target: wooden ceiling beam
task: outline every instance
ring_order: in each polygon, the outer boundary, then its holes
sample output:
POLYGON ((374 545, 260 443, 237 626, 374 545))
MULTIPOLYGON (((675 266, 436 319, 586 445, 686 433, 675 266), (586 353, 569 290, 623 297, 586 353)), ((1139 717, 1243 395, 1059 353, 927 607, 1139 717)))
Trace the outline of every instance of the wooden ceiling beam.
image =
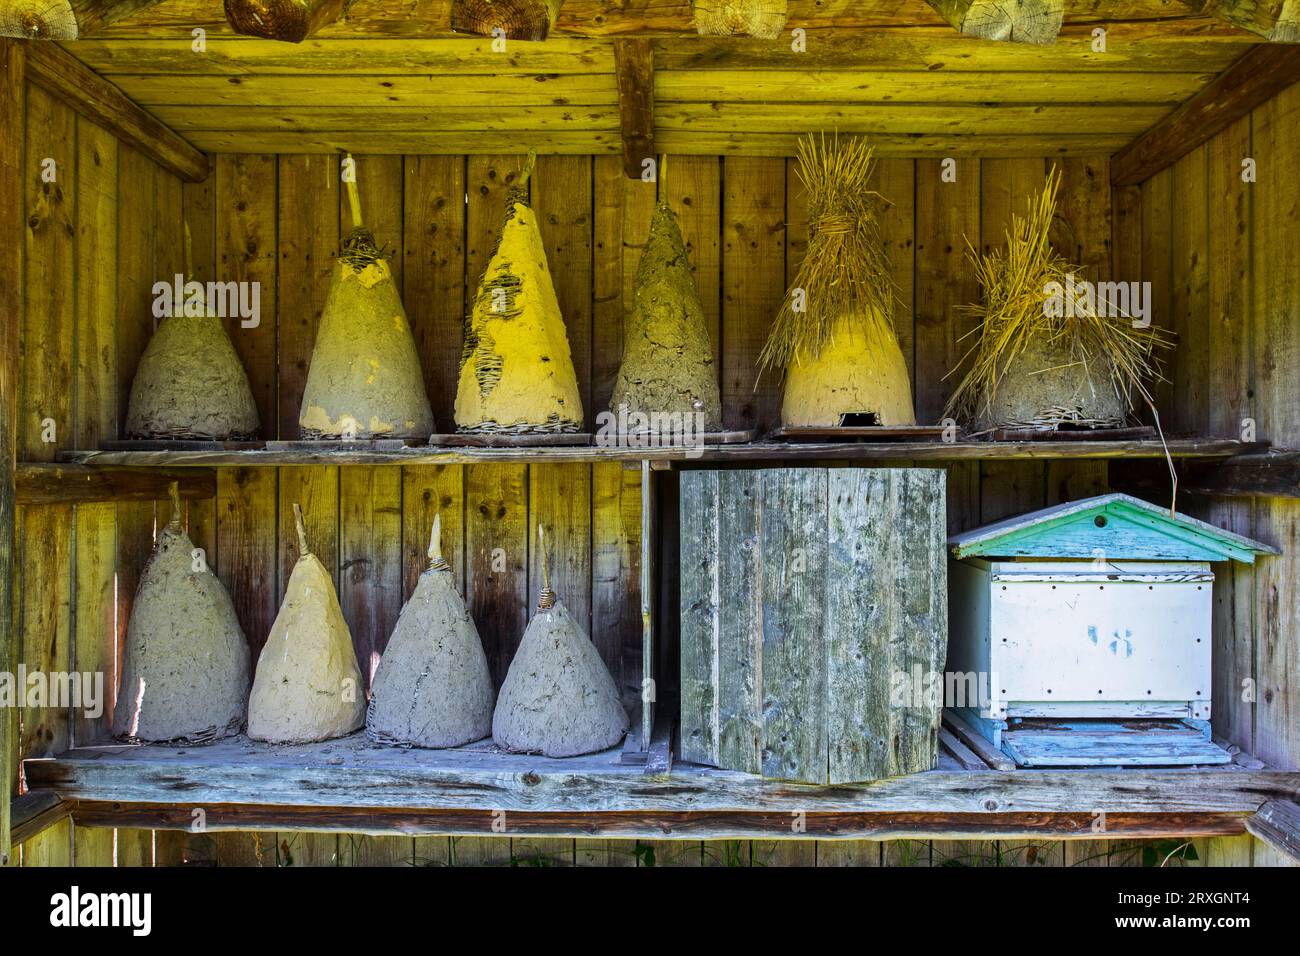
POLYGON ((1054 43, 1063 23, 1065 8, 1064 0, 926 0, 929 5, 962 34, 983 39, 1042 45, 1054 43))
POLYGON ((498 34, 505 39, 532 41, 544 41, 554 26, 564 0, 452 0, 450 15, 450 25, 452 32, 496 38, 498 34))
POLYGON ((1300 0, 1183 0, 1186 6, 1201 15, 1216 17, 1232 25, 1260 36, 1272 42, 1300 43, 1300 0))
POLYGON ((655 157, 654 130, 654 78, 653 49, 650 41, 646 39, 615 40, 615 61, 623 157, 625 174, 632 179, 641 179, 644 161, 655 157))
POLYGON ((0 0, 0 36, 29 39, 74 40, 94 33, 107 24, 134 16, 162 0, 0 0))
POLYGON ((39 85, 80 114, 113 132, 119 139, 136 148, 163 167, 188 182, 201 182, 208 177, 209 163, 206 156, 128 97, 117 87, 92 71, 57 44, 27 44, 26 76, 28 80, 39 85))
POLYGON ((762 39, 774 39, 780 36, 788 18, 786 0, 693 0, 692 7, 693 22, 698 34, 706 36, 746 36, 762 39))
POLYGON ((1230 67, 1146 133, 1113 155, 1111 160, 1112 186, 1137 185, 1175 162, 1251 111, 1300 79, 1300 55, 1291 47, 1259 43, 1230 67))
POLYGON ((224 10, 227 21, 235 32, 243 35, 298 44, 322 28, 338 20, 345 8, 346 0, 224 0, 224 10))

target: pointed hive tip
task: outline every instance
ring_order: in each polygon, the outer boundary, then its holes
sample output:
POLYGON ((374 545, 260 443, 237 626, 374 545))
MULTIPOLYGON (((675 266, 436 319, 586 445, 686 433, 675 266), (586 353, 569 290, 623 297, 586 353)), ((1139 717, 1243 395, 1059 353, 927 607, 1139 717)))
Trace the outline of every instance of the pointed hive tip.
POLYGON ((543 586, 538 599, 538 610, 544 610, 553 607, 555 603, 555 593, 551 586, 550 567, 549 556, 545 541, 544 527, 540 522, 538 528, 539 548, 542 570, 543 586))
POLYGON ((174 530, 179 530, 181 523, 182 510, 179 492, 179 481, 172 481, 169 486, 169 495, 172 507, 172 512, 168 527, 174 530))
POLYGON ((296 529, 299 543, 300 559, 311 553, 308 542, 303 515, 300 505, 295 502, 293 507, 296 529))

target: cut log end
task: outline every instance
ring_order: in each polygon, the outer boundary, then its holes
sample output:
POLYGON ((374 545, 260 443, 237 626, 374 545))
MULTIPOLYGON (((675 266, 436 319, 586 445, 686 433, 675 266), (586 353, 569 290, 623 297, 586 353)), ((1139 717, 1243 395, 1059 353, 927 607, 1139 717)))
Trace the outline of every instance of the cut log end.
POLYGON ((26 39, 75 40, 80 35, 77 20, 69 0, 11 0, 0 6, 0 36, 26 39))
POLYGON ((960 0, 947 6, 949 10, 959 10, 959 20, 945 14, 963 34, 983 39, 1043 45, 1054 43, 1062 25, 1064 13, 1064 0, 960 0))
MULTIPOLYGON (((337 18, 338 11, 331 16, 323 15, 323 8, 334 6, 331 0, 224 0, 226 18, 233 30, 243 35, 294 43, 300 43, 320 27, 337 18)), ((341 12, 341 2, 336 5, 341 12)))
POLYGON ((693 0, 694 21, 698 34, 708 36, 748 36, 761 39, 777 39, 787 23, 787 0, 693 0))
POLYGON ((454 0, 450 18, 452 32, 499 38, 530 41, 541 41, 546 39, 556 20, 563 0, 454 0))

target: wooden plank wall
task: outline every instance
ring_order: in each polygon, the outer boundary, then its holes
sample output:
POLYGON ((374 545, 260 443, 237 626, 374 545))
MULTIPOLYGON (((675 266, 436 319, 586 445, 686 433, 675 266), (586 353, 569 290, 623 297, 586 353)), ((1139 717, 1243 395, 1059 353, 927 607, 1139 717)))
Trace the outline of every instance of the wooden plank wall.
MULTIPOLYGON (((1135 205, 1138 223, 1131 240, 1142 271, 1179 341, 1177 359, 1162 404, 1171 427, 1236 438, 1249 426, 1280 448, 1300 448, 1300 399, 1295 380, 1300 354, 1300 252, 1293 225, 1300 214, 1300 187, 1291 171, 1300 160, 1300 86, 1293 86, 1145 183, 1119 202, 1135 205), (1243 180, 1243 164, 1253 160, 1256 182, 1243 180)), ((1300 703, 1294 691, 1300 674, 1300 501, 1276 498, 1213 499, 1186 495, 1179 508, 1218 525, 1281 547, 1282 556, 1262 558, 1255 566, 1219 565, 1215 587, 1213 724, 1217 734, 1280 769, 1300 769, 1300 703)), ((1284 859, 1261 842, 1244 839, 1229 856, 1262 865, 1279 865, 1284 859)))
MULTIPOLYGON (((268 437, 295 438, 299 400, 337 239, 346 226, 335 156, 222 155, 207 183, 185 186, 109 136, 31 89, 26 162, 28 288, 19 453, 36 459, 116 433, 136 363, 150 332, 149 287, 178 270, 182 216, 190 224, 197 276, 262 282, 262 324, 231 333, 250 377, 268 437), (57 443, 40 442, 36 407, 59 424, 57 443), (48 190, 38 174, 46 156, 62 171, 48 190)), ((304 504, 316 552, 336 569, 339 593, 368 673, 415 579, 432 516, 441 512, 451 561, 484 636, 495 676, 502 679, 540 583, 533 532, 539 520, 554 527, 559 584, 633 701, 639 692, 639 474, 617 466, 486 465, 470 467, 221 469, 216 499, 189 503, 188 528, 228 587, 255 651, 269 629, 295 556, 290 504, 304 504)), ((367 837, 334 834, 76 832, 66 824, 28 842, 22 859, 132 864, 198 859, 272 865, 535 863, 657 865, 1060 863, 1118 859, 1104 844, 754 841, 652 842, 367 837)), ((765 428, 776 420, 780 388, 755 374, 754 358, 805 245, 805 203, 791 162, 780 158, 672 157, 662 190, 681 216, 717 354, 728 426, 765 428)), ((505 189, 522 156, 359 156, 358 171, 367 218, 388 250, 420 348, 436 417, 449 427, 466 289, 473 289, 498 229, 505 189)), ((934 419, 953 383, 942 378, 963 350, 964 321, 954 308, 978 294, 963 254, 965 242, 997 243, 1008 214, 1048 168, 1045 160, 958 160, 956 182, 945 181, 939 160, 886 159, 876 181, 892 203, 884 227, 903 307, 898 327, 922 418, 934 419)), ((163 509, 148 503, 25 509, 22 522, 16 660, 107 669, 113 687, 129 603, 163 509)), ((533 190, 589 416, 607 403, 619 362, 622 321, 657 187, 624 179, 616 157, 541 157, 533 190)), ((1105 463, 962 463, 948 469, 950 531, 1107 488, 1105 463)), ((1064 160, 1063 222, 1084 260, 1104 271, 1123 235, 1147 246, 1145 194, 1111 211, 1106 158, 1064 160)), ((105 724, 35 711, 19 715, 21 754, 55 751, 95 736, 105 724)))

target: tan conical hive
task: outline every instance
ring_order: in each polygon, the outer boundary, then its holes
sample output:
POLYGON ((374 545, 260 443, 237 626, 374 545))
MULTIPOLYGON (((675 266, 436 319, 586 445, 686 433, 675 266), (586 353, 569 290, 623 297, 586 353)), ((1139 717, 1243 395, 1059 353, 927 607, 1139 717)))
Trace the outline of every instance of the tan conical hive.
POLYGON ((617 414, 624 405, 629 413, 703 414, 704 431, 719 431, 723 428, 717 369, 705 323, 704 313, 676 218, 667 202, 658 205, 635 279, 633 311, 626 329, 623 356, 610 407, 617 414))
POLYGON ((300 424, 304 438, 428 438, 435 426, 413 335, 386 259, 382 255, 372 233, 363 227, 355 182, 348 183, 355 227, 346 238, 334 270, 320 322, 301 405, 300 424))
POLYGON ((450 567, 442 557, 440 547, 441 516, 435 516, 428 557, 430 561, 410 599, 403 608, 374 677, 366 722, 368 736, 383 743, 433 748, 453 747, 485 738, 491 734, 494 688, 480 637, 453 580, 450 567))
POLYGON ((253 739, 277 743, 306 743, 347 735, 363 725, 365 709, 364 688, 350 632, 338 602, 332 577, 308 547, 300 507, 294 504, 301 553, 291 575, 282 605, 259 657, 249 705, 248 734, 253 739))
POLYGON ((463 350, 454 414, 457 430, 512 433, 580 431, 583 423, 583 410, 566 331, 553 285, 535 214, 527 203, 527 183, 534 159, 530 156, 529 165, 508 198, 506 222, 475 295, 463 350))
POLYGON ((202 742, 238 733, 244 722, 250 675, 250 652, 228 594, 181 528, 179 495, 176 484, 172 485, 173 517, 163 530, 139 583, 131 611, 119 697, 113 724, 113 735, 148 741, 202 742))
POLYGON ((492 723, 493 741, 506 750, 558 757, 574 756, 608 749, 621 741, 630 726, 613 679, 595 647, 562 603, 558 603, 550 587, 548 561, 543 541, 542 550, 544 584, 536 613, 529 623, 500 692, 492 723))
POLYGON ((796 359, 787 367, 782 409, 782 423, 787 426, 839 426, 848 421, 889 426, 916 424, 907 365, 893 333, 882 332, 880 323, 840 322, 830 340, 816 358, 806 361, 796 359))
POLYGON ((128 438, 227 440, 255 438, 260 422, 248 379, 220 318, 207 315, 174 315, 163 318, 140 359, 129 395, 125 434, 128 438))

